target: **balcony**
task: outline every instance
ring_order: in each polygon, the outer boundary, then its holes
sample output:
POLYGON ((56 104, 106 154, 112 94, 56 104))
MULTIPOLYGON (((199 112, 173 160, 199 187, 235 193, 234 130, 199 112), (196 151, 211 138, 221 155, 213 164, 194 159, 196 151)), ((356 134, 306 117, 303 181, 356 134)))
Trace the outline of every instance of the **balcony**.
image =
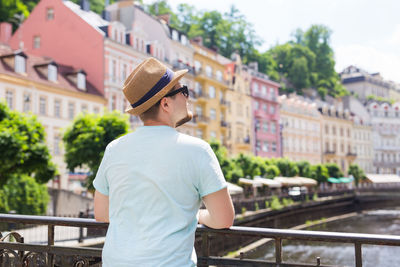
POLYGON ((198 91, 194 91, 193 98, 199 101, 206 101, 210 98, 209 97, 206 93, 201 90, 196 90, 198 91))
POLYGON ((346 158, 347 158, 352 161, 356 159, 357 155, 357 154, 353 152, 349 152, 346 154, 346 158))
POLYGON ((228 101, 224 99, 220 99, 220 103, 221 107, 228 107, 229 106, 229 102, 228 101))
POLYGON ((224 128, 228 128, 229 126, 228 122, 227 122, 223 120, 221 120, 220 125, 220 126, 224 128))
MULTIPOLYGON (((201 241, 198 253, 198 266, 202 267, 211 265, 220 266, 295 266, 283 261, 283 253, 282 244, 284 240, 320 241, 332 243, 345 243, 354 245, 355 261, 355 267, 362 267, 362 245, 393 246, 400 247, 400 237, 392 235, 365 234, 313 231, 233 226, 229 229, 218 230, 199 225, 196 232, 201 241), (229 258, 218 256, 212 256, 212 246, 218 236, 231 240, 237 238, 271 238, 275 245, 275 262, 243 258, 229 258)), ((70 246, 61 246, 55 245, 55 238, 60 233, 60 229, 65 226, 81 229, 101 229, 104 234, 109 224, 97 222, 93 219, 55 217, 0 214, 0 222, 10 225, 30 225, 36 228, 47 226, 47 240, 45 244, 38 244, 34 242, 28 242, 16 231, 11 230, 9 236, 13 236, 14 242, 0 241, 0 259, 3 266, 101 266, 101 248, 70 246)), ((297 266, 309 267, 314 266, 326 266, 321 264, 318 257, 315 264, 299 262, 297 266)))
POLYGON ((194 71, 196 77, 200 79, 211 80, 219 84, 224 87, 228 87, 229 84, 227 80, 226 80, 222 77, 217 77, 215 73, 206 73, 206 71, 204 69, 200 68, 194 71))
POLYGON ((209 122, 209 118, 205 116, 201 115, 195 115, 193 118, 193 122, 199 124, 199 126, 202 125, 208 126, 207 125, 209 122))

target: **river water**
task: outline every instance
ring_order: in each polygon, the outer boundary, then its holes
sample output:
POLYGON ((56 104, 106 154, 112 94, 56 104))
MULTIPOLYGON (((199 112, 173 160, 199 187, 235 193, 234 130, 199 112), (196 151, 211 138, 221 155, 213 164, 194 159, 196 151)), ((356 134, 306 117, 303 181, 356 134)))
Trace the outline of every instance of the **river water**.
MULTIPOLYGON (((321 257, 321 264, 340 266, 355 266, 355 260, 354 245, 350 244, 333 243, 298 241, 284 241, 283 245, 283 261, 293 263, 309 263, 316 264, 316 257, 321 257)), ((312 227, 306 230, 322 231, 378 234, 400 235, 400 209, 395 210, 381 210, 369 211, 351 218, 344 219, 312 227)), ((363 267, 400 267, 400 247, 385 246, 363 245, 362 249, 363 267)), ((275 261, 275 254, 273 244, 269 244, 259 252, 257 258, 275 261)))

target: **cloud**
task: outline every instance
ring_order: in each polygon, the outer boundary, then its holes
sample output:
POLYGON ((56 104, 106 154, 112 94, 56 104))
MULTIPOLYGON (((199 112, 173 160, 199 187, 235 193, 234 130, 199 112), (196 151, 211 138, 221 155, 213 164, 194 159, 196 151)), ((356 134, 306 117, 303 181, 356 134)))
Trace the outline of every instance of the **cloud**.
POLYGON ((388 41, 389 44, 391 45, 400 46, 400 24, 397 24, 394 31, 388 41))
MULTIPOLYGON (((335 69, 339 72, 349 65, 354 65, 363 69, 371 73, 380 72, 381 76, 386 80, 391 80, 400 83, 400 54, 386 50, 380 49, 370 46, 366 46, 355 44, 350 45, 345 45, 334 47, 336 63, 335 69)), ((394 35, 391 37, 400 37, 400 27, 398 27, 399 35, 394 35)), ((393 41, 400 41, 394 38, 393 41)))

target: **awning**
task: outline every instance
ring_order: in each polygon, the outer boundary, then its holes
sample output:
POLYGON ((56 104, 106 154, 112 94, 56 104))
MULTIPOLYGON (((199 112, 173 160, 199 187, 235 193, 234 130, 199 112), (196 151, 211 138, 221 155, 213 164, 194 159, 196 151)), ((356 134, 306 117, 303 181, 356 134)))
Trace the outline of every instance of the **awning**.
POLYGON ((279 188, 283 185, 278 181, 276 181, 272 179, 268 179, 260 177, 256 177, 255 176, 254 181, 260 182, 261 184, 271 188, 279 188))
POLYGON ((400 183, 400 178, 398 175, 390 174, 366 174, 367 180, 369 182, 377 184, 384 183, 400 183))
POLYGON ((230 194, 232 195, 239 194, 243 193, 243 188, 237 185, 227 182, 227 186, 229 193, 230 194))
POLYGON ((245 178, 239 178, 239 184, 252 185, 254 187, 262 187, 262 183, 258 181, 253 180, 245 178))
POLYGON ((301 182, 303 186, 316 186, 318 184, 317 181, 311 178, 303 177, 294 177, 297 179, 301 182))
POLYGON ((294 177, 275 177, 274 180, 281 183, 283 187, 284 186, 289 187, 298 186, 302 186, 302 184, 301 180, 297 179, 294 177))
POLYGON ((353 182, 354 178, 344 177, 337 178, 333 177, 329 177, 331 178, 328 178, 328 182, 333 183, 349 183, 353 182))
POLYGON ((330 177, 326 180, 328 180, 328 182, 333 183, 341 183, 341 182, 338 178, 330 177))

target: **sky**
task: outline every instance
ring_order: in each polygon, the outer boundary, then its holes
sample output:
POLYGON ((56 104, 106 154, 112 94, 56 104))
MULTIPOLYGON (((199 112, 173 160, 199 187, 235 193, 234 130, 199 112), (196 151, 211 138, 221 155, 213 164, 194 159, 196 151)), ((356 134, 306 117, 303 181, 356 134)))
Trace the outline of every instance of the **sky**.
MULTIPOLYGON (((390 80, 400 83, 400 0, 269 0, 167 0, 171 7, 176 10, 177 4, 186 3, 194 6, 199 10, 217 10, 223 13, 228 11, 232 4, 252 23, 257 34, 265 42, 259 49, 263 51, 278 43, 282 44, 291 39, 291 35, 297 27, 305 30, 314 24, 322 24, 329 27, 332 31, 331 40, 331 45, 334 51, 336 64, 335 69, 339 72, 349 65, 354 65, 371 73, 380 72, 385 80, 390 80)), ((151 3, 155 0, 145 0, 144 3, 151 3)))

